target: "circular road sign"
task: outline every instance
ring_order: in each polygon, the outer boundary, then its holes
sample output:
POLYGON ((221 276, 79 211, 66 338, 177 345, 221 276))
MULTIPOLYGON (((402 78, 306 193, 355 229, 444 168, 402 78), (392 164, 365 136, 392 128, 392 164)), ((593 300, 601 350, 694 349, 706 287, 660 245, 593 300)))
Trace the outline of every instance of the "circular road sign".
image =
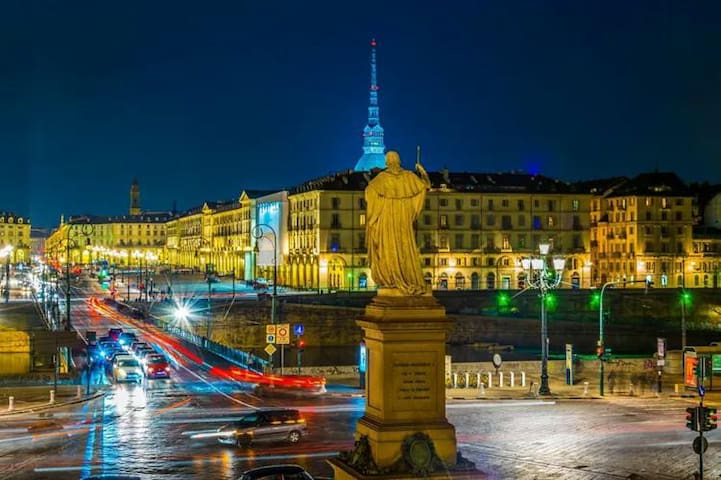
POLYGON ((502 359, 500 354, 499 353, 495 353, 492 358, 492 362, 495 368, 497 369, 501 367, 502 363, 502 359))
POLYGON ((694 451, 697 455, 701 453, 701 448, 704 453, 705 453, 708 447, 708 442, 706 438, 704 437, 698 437, 694 438, 692 446, 694 451))

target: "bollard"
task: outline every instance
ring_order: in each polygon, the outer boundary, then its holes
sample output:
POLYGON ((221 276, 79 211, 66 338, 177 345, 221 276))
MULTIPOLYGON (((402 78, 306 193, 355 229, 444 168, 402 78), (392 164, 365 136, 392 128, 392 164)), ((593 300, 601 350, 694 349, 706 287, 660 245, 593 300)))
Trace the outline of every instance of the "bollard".
MULTIPOLYGON (((479 398, 483 396, 485 396, 486 392, 485 393, 485 388, 483 383, 479 381, 479 398)), ((479 375, 479 380, 480 378, 480 373, 479 375)))
POLYGON ((515 387, 515 376, 514 372, 510 372, 510 387, 515 387))
POLYGON ((55 390, 50 390, 50 399, 49 403, 52 404, 56 403, 55 402, 55 390))
POLYGON ((499 372, 499 387, 503 387, 504 385, 504 374, 503 372, 499 372))
POLYGON ((14 396, 10 396, 9 399, 8 411, 13 411, 14 409, 14 396))
POLYGON ((470 388, 470 374, 469 372, 465 372, 465 388, 470 388))
POLYGON ((478 388, 482 388, 481 373, 479 372, 477 372, 476 379, 477 385, 480 387, 478 388))
POLYGON ((79 385, 78 384, 76 391, 76 398, 78 398, 78 399, 82 397, 82 387, 79 385))
POLYGON ((583 396, 589 395, 588 394, 589 382, 585 381, 587 382, 584 382, 584 387, 583 396))
POLYGON ((677 395, 679 392, 679 384, 674 384, 674 391, 677 395))
POLYGON ((488 388, 492 388, 492 373, 490 372, 488 372, 488 388))
POLYGON ((526 386, 526 375, 525 371, 522 371, 521 374, 521 386, 524 387, 526 386))
POLYGON ((457 385, 458 375, 457 373, 453 373, 453 389, 458 388, 457 385))

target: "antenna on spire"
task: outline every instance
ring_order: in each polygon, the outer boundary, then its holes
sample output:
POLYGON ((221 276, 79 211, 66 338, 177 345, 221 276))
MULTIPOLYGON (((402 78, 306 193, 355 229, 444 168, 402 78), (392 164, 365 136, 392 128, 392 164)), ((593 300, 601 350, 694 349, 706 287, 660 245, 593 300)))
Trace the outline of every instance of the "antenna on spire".
POLYGON ((416 164, 419 164, 421 159, 421 146, 419 145, 417 145, 416 158, 416 164))

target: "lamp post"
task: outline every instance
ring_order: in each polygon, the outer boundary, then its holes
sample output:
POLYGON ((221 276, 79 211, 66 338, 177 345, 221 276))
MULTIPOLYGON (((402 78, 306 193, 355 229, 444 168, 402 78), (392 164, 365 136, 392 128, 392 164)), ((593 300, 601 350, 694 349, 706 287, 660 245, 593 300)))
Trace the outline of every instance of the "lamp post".
POLYGON ((647 280, 624 280, 610 281, 604 284, 601 289, 599 301, 599 337, 597 345, 599 360, 599 392, 600 396, 604 396, 604 360, 603 355, 605 351, 604 340, 603 298, 605 290, 607 287, 619 284, 636 283, 647 283, 647 280))
MULTIPOLYGON (((273 293, 271 299, 271 321, 274 325, 276 321, 275 307, 277 292, 277 235, 275 230, 268 224, 256 224, 252 230, 252 236, 256 239, 255 250, 256 254, 259 252, 258 241, 265 237, 264 227, 272 234, 273 258, 273 293)), ((283 375, 284 351, 284 344, 281 344, 281 351, 280 374, 283 375)))
POLYGON ((66 320, 65 331, 72 331, 71 316, 71 297, 70 292, 71 288, 70 267, 70 261, 71 247, 76 248, 79 246, 76 240, 71 241, 70 237, 73 232, 76 237, 81 235, 85 237, 87 242, 94 232, 94 226, 90 224, 85 223, 83 224, 68 224, 66 239, 66 320))
POLYGON ((529 282, 529 288, 537 289, 540 293, 541 303, 541 384, 538 393, 541 395, 550 395, 551 393, 548 383, 548 343, 546 305, 546 298, 549 290, 557 288, 560 284, 565 263, 563 258, 554 258, 552 262, 553 269, 549 271, 547 256, 550 250, 550 244, 546 243, 539 244, 540 257, 522 259, 522 267, 528 272, 529 282), (538 272, 537 278, 534 278, 534 271, 538 272))

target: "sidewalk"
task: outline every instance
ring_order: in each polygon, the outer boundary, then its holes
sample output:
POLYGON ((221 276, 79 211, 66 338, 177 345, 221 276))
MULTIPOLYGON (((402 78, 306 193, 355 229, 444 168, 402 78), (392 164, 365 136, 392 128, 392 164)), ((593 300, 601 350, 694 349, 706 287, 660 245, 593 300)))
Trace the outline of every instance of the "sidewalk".
POLYGON ((58 389, 54 396, 54 404, 50 402, 53 385, 44 385, 40 386, 7 386, 0 387, 0 418, 26 414, 43 412, 93 400, 105 394, 96 388, 92 388, 90 396, 86 395, 86 386, 81 386, 79 391, 77 385, 58 385, 58 389), (13 407, 10 411, 10 397, 13 397, 13 407))

